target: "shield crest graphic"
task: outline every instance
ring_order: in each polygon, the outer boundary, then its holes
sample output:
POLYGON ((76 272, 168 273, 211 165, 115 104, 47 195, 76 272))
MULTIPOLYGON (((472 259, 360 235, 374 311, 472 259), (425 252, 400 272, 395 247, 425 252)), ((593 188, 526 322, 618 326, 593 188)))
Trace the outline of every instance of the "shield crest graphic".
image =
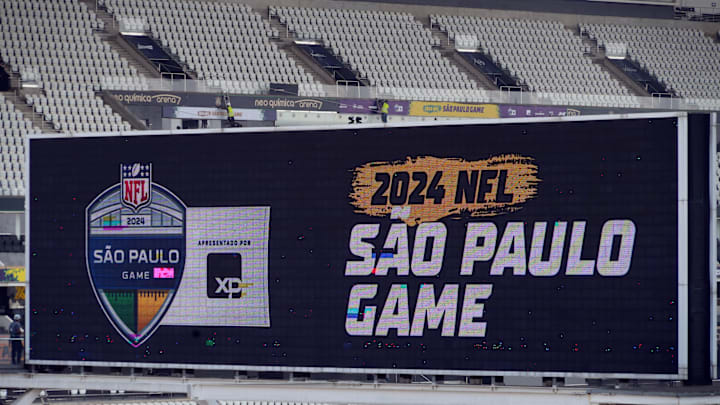
POLYGON ((122 165, 120 182, 101 193, 88 206, 86 212, 86 261, 89 278, 99 303, 111 324, 129 344, 137 348, 154 333, 172 302, 181 280, 185 265, 186 207, 175 195, 160 185, 151 183, 151 164, 122 165))

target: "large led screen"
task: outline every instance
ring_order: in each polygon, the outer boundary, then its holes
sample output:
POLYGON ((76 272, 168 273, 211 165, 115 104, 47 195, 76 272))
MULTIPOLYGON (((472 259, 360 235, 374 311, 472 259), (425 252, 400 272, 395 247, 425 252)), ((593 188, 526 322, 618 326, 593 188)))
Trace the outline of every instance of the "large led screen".
POLYGON ((679 261, 678 233, 685 219, 679 206, 678 118, 661 118, 558 121, 343 129, 52 138, 35 137, 30 140, 29 230, 29 359, 36 364, 122 364, 153 367, 174 366, 272 370, 487 375, 682 376, 683 343, 679 331, 685 312, 679 281, 686 264, 679 261))

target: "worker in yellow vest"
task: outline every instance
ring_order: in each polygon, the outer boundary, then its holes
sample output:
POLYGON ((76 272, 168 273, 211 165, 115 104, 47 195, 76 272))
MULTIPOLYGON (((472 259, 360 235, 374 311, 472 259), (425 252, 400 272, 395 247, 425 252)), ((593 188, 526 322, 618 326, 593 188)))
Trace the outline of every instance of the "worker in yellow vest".
POLYGON ((387 123, 387 119, 389 111, 389 103, 386 101, 388 100, 383 100, 381 108, 381 117, 383 122, 386 123, 387 123))
POLYGON ((226 107, 227 109, 227 118, 229 122, 233 127, 234 123, 234 113, 233 109, 229 100, 228 99, 226 107))

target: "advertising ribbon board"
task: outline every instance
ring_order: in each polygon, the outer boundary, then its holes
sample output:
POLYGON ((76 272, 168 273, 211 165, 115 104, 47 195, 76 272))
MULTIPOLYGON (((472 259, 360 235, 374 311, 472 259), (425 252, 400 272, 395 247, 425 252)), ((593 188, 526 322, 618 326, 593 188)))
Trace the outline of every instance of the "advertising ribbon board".
POLYGON ((500 118, 536 117, 570 116, 581 115, 581 111, 574 109, 565 107, 547 106, 523 105, 500 105, 499 108, 500 118))
MULTIPOLYGON (((181 106, 177 107, 163 107, 163 117, 168 118, 192 119, 207 120, 223 120, 227 119, 227 110, 219 108, 191 107, 186 107, 181 106)), ((250 109, 234 109, 235 119, 249 121, 261 121, 265 120, 266 115, 264 110, 250 109)))
MULTIPOLYGON (((378 113, 377 101, 368 99, 344 99, 339 101, 338 108, 338 112, 343 113, 348 113, 367 114, 378 113)), ((388 111, 389 115, 408 115, 410 102, 408 101, 404 101, 388 100, 389 109, 388 111)))
POLYGON ((410 104, 410 110, 409 115, 416 116, 443 117, 474 118, 499 118, 499 113, 498 106, 494 104, 476 104, 464 103, 442 102, 434 102, 412 101, 410 104))
POLYGON ((688 326, 687 275, 688 199, 687 136, 677 114, 645 114, 638 117, 575 117, 394 127, 354 126, 310 130, 242 129, 237 132, 52 138, 45 135, 30 138, 29 248, 29 358, 30 364, 113 365, 355 373, 409 373, 474 375, 534 375, 626 378, 687 379, 688 344, 681 329, 688 326))
MULTIPOLYGON (((163 92, 155 91, 106 91, 120 103, 128 105, 188 106, 224 108, 222 93, 163 92)), ((257 96, 231 95, 230 100, 233 107, 238 108, 272 110, 322 111, 337 111, 337 101, 321 98, 282 96, 257 96)))

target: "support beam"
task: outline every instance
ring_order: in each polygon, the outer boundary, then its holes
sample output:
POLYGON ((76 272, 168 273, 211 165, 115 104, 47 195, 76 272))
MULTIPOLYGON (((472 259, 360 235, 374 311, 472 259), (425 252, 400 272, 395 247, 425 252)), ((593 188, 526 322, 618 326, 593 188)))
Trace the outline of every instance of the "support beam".
POLYGON ((527 388, 447 386, 431 384, 394 384, 340 383, 268 384, 255 383, 230 386, 206 384, 193 386, 190 394, 192 399, 215 399, 242 398, 246 400, 261 401, 333 403, 347 403, 351 397, 353 404, 433 405, 440 403, 444 405, 463 405, 473 403, 487 403, 504 404, 531 403, 535 405, 586 405, 590 402, 586 391, 582 389, 554 390, 542 388, 527 388))
POLYGON ((57 374, 4 374, 0 380, 0 386, 4 388, 33 389, 51 389, 66 390, 83 388, 89 390, 119 390, 139 392, 158 392, 187 394, 190 386, 189 382, 180 378, 139 376, 82 375, 72 374, 63 375, 57 374))
POLYGON ((30 405, 42 389, 70 390, 83 388, 90 390, 124 390, 128 392, 168 393, 185 394, 189 398, 202 404, 216 405, 219 400, 276 401, 284 402, 347 403, 350 397, 354 404, 433 405, 440 403, 444 405, 460 405, 475 403, 490 403, 504 405, 527 403, 542 405, 651 404, 718 404, 718 397, 713 390, 698 390, 680 386, 676 388, 658 384, 656 389, 645 386, 635 389, 596 389, 584 386, 570 387, 481 386, 426 383, 403 384, 311 381, 307 382, 295 382, 271 380, 244 380, 213 378, 184 378, 140 376, 49 374, 4 374, 0 382, 0 387, 30 389, 25 403, 25 395, 12 405, 30 405))

